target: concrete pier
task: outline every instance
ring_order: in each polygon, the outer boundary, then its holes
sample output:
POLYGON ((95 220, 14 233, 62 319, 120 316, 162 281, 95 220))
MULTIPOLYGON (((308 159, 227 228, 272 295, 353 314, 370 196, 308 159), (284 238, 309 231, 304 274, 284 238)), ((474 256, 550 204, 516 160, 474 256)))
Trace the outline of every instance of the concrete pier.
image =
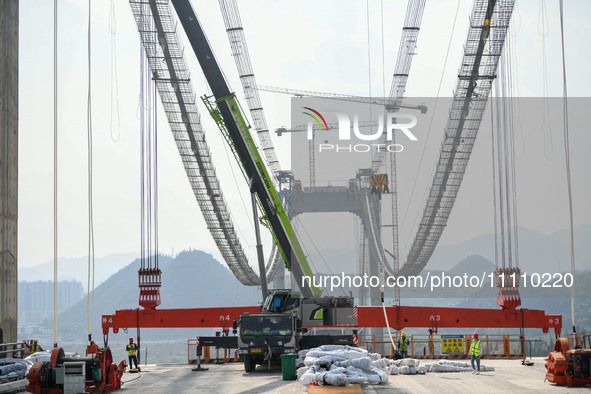
POLYGON ((19 7, 18 0, 1 0, 0 5, 0 343, 17 341, 17 219, 18 197, 18 57, 19 7))

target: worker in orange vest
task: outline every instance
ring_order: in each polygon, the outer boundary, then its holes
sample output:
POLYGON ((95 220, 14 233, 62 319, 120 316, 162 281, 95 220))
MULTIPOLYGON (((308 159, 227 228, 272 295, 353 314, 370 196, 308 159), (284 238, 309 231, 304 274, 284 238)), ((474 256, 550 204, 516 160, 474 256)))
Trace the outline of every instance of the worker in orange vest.
POLYGON ((138 365, 138 363, 136 353, 138 349, 137 345, 133 342, 133 338, 129 338, 129 343, 126 347, 126 351, 128 352, 129 364, 130 369, 134 368, 132 367, 135 362, 135 366, 138 371, 141 371, 138 365))

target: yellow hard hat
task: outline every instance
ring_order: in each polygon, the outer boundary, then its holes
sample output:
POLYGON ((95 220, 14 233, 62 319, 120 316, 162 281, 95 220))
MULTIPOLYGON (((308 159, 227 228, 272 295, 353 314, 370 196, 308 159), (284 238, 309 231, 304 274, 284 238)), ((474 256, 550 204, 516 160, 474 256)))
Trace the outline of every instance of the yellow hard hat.
POLYGON ((34 342, 38 342, 38 340, 36 339, 34 339, 34 342))
POLYGON ((406 334, 403 330, 401 334, 402 336, 406 336, 406 334))

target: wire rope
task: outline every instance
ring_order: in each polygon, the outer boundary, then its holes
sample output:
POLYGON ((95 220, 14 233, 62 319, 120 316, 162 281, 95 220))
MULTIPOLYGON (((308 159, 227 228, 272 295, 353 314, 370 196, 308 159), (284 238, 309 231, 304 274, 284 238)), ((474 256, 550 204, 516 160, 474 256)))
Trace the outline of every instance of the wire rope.
POLYGON ((54 262, 53 305, 53 330, 54 348, 57 348, 58 324, 57 318, 58 302, 57 298, 58 290, 57 276, 58 270, 58 262, 57 258, 58 250, 58 168, 58 147, 57 143, 58 139, 57 122, 58 111, 57 84, 58 77, 57 72, 58 57, 57 53, 58 37, 58 0, 54 0, 54 60, 54 82, 54 115, 54 121, 53 126, 54 130, 54 159, 54 186, 53 184, 54 192, 54 246, 54 262))
POLYGON ((542 126, 544 141, 544 153, 547 160, 552 161, 554 154, 554 149, 552 135, 552 130, 548 94, 548 75, 546 41, 549 31, 547 11, 545 0, 539 0, 538 21, 537 28, 538 34, 542 39, 542 93, 543 97, 542 126))
POLYGON ((564 36, 564 9, 563 0, 559 0, 560 12, 561 46, 562 57, 563 79, 563 106, 564 128, 565 160, 567 179, 567 186, 569 206, 570 240, 571 268, 571 273, 573 277, 573 284, 571 287, 571 312, 573 332, 576 332, 575 317, 575 287, 576 283, 575 276, 575 256, 574 233, 574 219, 573 214, 572 191, 570 157, 569 122, 568 121, 568 104, 567 81, 564 36))
POLYGON ((111 0, 109 19, 109 31, 111 35, 110 45, 111 43, 111 81, 110 104, 110 137, 113 142, 119 142, 121 134, 120 129, 120 119, 119 96, 118 82, 117 61, 117 54, 116 39, 117 27, 115 11, 114 0, 111 0), (114 104, 115 102, 117 128, 116 138, 113 133, 114 111, 114 104))
POLYGON ((87 110, 87 144, 88 154, 87 158, 88 182, 88 279, 87 286, 88 296, 87 300, 88 326, 88 334, 89 342, 92 338, 92 319, 94 299, 95 263, 94 219, 93 216, 93 145, 92 122, 92 100, 91 79, 92 73, 91 64, 91 0, 88 0, 88 19, 87 42, 88 81, 87 110))

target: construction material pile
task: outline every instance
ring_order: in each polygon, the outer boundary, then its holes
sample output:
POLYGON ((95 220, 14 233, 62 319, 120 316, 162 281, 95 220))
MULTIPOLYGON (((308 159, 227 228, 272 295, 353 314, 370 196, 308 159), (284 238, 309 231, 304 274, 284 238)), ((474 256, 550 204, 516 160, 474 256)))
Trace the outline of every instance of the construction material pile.
MULTIPOLYGON (((50 361, 51 357, 52 351, 48 350, 44 350, 46 351, 42 351, 34 353, 26 357, 25 360, 32 362, 30 363, 41 362, 50 361)), ((64 352, 65 357, 71 358, 72 357, 79 357, 81 356, 77 353, 73 352, 64 352)))
POLYGON ((315 382, 329 385, 340 386, 356 383, 386 383, 388 379, 390 360, 384 359, 378 353, 370 353, 366 350, 361 348, 338 345, 324 345, 319 347, 299 352, 298 365, 305 365, 297 370, 297 375, 300 383, 307 386, 315 382))
MULTIPOLYGON (((473 370, 470 363, 464 362, 452 361, 446 360, 442 360, 437 364, 424 364, 428 368, 428 372, 472 372, 473 370)), ((490 366, 480 365, 480 372, 486 372, 495 371, 494 367, 490 366)))
MULTIPOLYGON (((35 362, 39 362, 50 361, 51 355, 51 351, 40 351, 42 352, 37 352, 23 359, 15 358, 10 358, 0 359, 0 383, 9 382, 25 378, 28 372, 35 362)), ((64 354, 68 357, 79 357, 79 353, 73 353, 69 352, 64 354)))
MULTIPOLYGON (((364 349, 354 347, 338 345, 324 345, 319 347, 299 352, 297 376, 300 383, 307 386, 313 383, 340 386, 357 383, 369 383, 376 384, 387 383, 389 375, 410 375, 443 372, 469 372, 473 371, 470 363, 445 360, 441 360, 438 364, 428 364, 420 365, 420 361, 416 359, 400 359, 396 360, 384 358, 378 353, 370 353, 364 349)), ((480 371, 494 371, 494 367, 480 365, 480 371)))
POLYGON ((424 374, 430 371, 426 365, 419 365, 420 361, 416 359, 399 359, 397 360, 388 360, 390 363, 390 374, 394 375, 402 374, 405 375, 424 374))
POLYGON ((14 358, 6 358, 4 359, 0 359, 0 382, 2 383, 9 382, 21 379, 24 379, 28 370, 32 365, 30 361, 14 358))

